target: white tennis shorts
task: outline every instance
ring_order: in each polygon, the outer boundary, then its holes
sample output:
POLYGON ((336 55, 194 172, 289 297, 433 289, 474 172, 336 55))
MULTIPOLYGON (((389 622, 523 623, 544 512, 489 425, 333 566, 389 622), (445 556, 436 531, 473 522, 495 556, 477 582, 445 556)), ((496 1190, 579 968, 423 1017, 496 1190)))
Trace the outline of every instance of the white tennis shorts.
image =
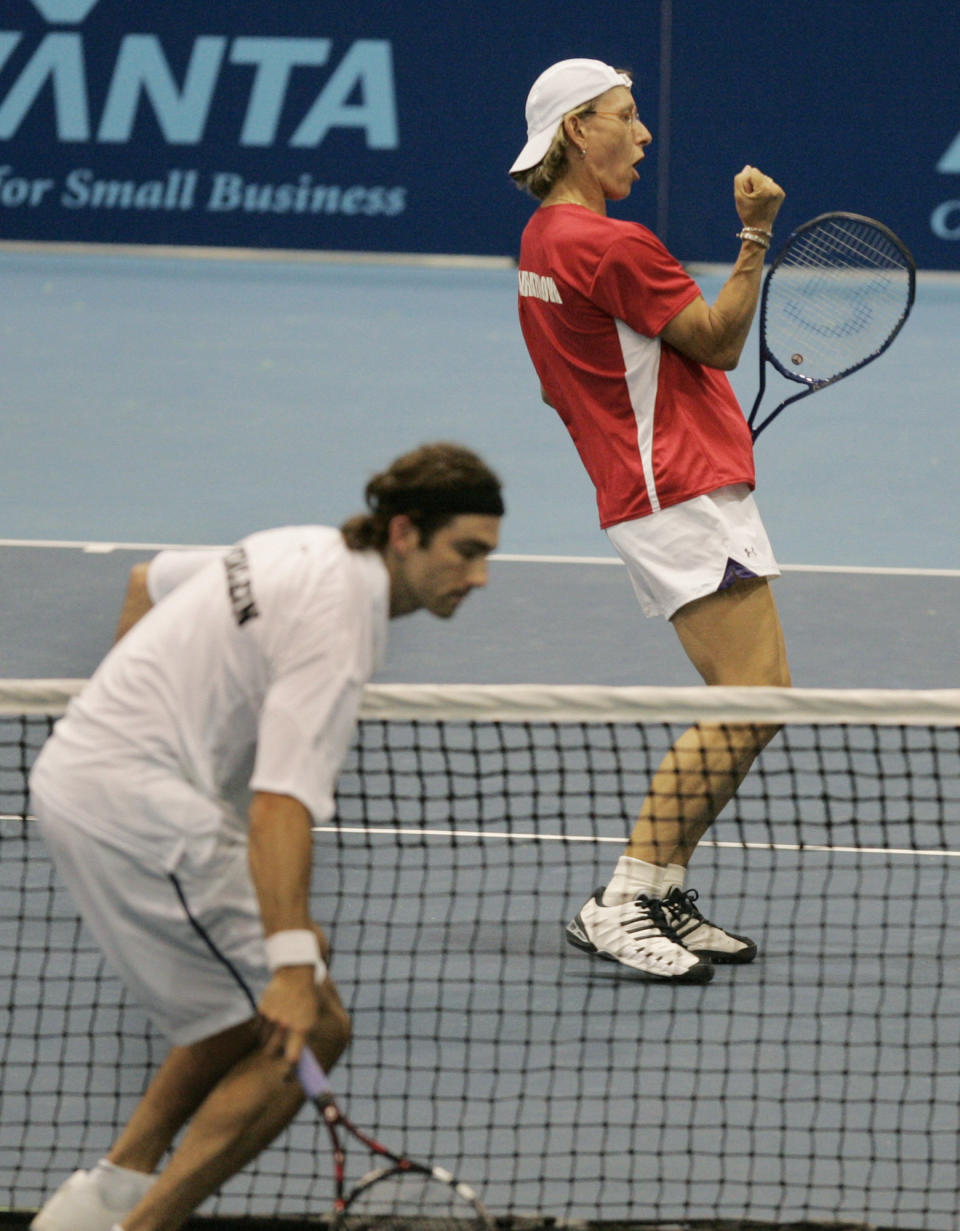
POLYGON ((638 519, 614 525, 607 530, 608 538, 625 563, 644 615, 671 617, 684 605, 720 589, 731 561, 758 577, 779 576, 779 569, 751 491, 747 483, 729 486, 638 519))
POLYGON ((129 992, 174 1045, 188 1045, 252 1018, 269 976, 262 923, 248 867, 246 846, 236 841, 221 845, 200 865, 184 859, 173 876, 160 867, 152 870, 139 860, 81 832, 55 809, 35 800, 41 834, 60 877, 110 965, 120 975, 129 992))

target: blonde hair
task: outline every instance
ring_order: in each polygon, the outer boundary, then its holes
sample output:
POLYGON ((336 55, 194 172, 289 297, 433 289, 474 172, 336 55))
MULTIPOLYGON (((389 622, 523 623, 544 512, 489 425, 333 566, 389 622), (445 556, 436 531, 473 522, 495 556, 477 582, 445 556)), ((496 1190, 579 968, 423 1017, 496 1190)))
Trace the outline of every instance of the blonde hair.
MULTIPOLYGON (((569 152, 571 144, 565 130, 565 121, 572 117, 590 114, 601 95, 582 104, 568 112, 562 117, 550 146, 542 159, 532 168, 510 173, 513 181, 520 189, 526 191, 539 200, 545 199, 561 179, 569 164, 569 152)), ((632 74, 625 69, 615 70, 632 81, 632 74)))
POLYGON ((565 115, 560 122, 551 144, 543 158, 531 168, 511 173, 511 177, 517 186, 539 200, 546 198, 567 169, 571 143, 566 133, 565 122, 568 118, 589 113, 593 105, 592 101, 581 105, 565 115))

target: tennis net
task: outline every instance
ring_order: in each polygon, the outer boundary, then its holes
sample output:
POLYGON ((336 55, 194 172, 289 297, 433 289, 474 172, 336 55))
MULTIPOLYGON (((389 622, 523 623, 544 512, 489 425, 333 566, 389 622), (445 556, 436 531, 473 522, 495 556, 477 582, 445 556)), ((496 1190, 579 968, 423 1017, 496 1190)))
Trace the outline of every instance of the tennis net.
MULTIPOLYGON (((369 689, 355 746, 340 783, 337 819, 316 831, 314 911, 334 940, 333 972, 354 1019, 354 1040, 333 1080, 352 1119, 386 1142, 444 1164, 475 1185, 503 1225, 540 1221, 683 1226, 869 1225, 906 1231, 953 1231, 958 1219, 960 854, 951 844, 960 806, 960 690, 919 693, 764 689, 384 686, 369 689), (758 940, 761 955, 750 966, 719 968, 709 985, 671 986, 639 982, 565 944, 563 925, 612 871, 654 770, 674 738, 691 722, 784 724, 696 853, 689 877, 709 918, 758 940)), ((0 1043, 0 1207, 34 1209, 68 1173, 100 1157, 166 1048, 100 961, 52 872, 29 814, 25 780, 33 759, 77 681, 4 682, 0 689, 0 982, 8 1016, 0 1043)), ((333 1191, 324 1130, 308 1113, 202 1211, 212 1218, 322 1216, 333 1191)))

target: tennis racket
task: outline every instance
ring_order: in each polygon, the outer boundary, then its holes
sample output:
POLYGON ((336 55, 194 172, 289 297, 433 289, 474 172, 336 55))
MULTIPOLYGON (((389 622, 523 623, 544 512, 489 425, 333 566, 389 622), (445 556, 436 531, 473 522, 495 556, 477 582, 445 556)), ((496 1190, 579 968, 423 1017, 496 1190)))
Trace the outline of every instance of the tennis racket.
POLYGON ((760 386, 748 420, 754 439, 789 405, 853 373, 881 355, 889 347, 907 319, 915 299, 916 266, 910 251, 889 228, 870 218, 847 212, 830 212, 814 218, 794 231, 776 256, 764 280, 760 310, 760 386), (765 392, 767 364, 791 381, 805 386, 757 422, 759 408, 765 392))
POLYGON ((384 1147, 356 1127, 337 1106, 326 1074, 310 1050, 304 1047, 297 1067, 298 1077, 305 1094, 317 1105, 330 1137, 334 1163, 335 1198, 333 1211, 334 1226, 349 1231, 366 1231, 375 1227, 380 1231, 409 1231, 412 1221, 433 1231, 491 1231, 494 1224, 475 1191, 443 1168, 413 1161, 384 1147), (346 1180, 346 1153, 339 1130, 349 1133, 381 1161, 381 1165, 365 1174, 348 1191, 346 1180))

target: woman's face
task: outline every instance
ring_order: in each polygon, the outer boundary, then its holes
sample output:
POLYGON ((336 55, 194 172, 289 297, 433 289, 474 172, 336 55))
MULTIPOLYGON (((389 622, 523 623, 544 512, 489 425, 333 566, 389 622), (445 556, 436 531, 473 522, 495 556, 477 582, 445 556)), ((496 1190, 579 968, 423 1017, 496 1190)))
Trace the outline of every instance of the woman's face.
POLYGON ((651 134, 640 120, 631 92, 624 86, 616 86, 597 99, 589 111, 580 115, 586 140, 580 143, 586 147, 586 164, 598 180, 606 200, 620 200, 629 195, 633 185, 639 178, 636 166, 644 157, 644 149, 652 140, 651 134))

